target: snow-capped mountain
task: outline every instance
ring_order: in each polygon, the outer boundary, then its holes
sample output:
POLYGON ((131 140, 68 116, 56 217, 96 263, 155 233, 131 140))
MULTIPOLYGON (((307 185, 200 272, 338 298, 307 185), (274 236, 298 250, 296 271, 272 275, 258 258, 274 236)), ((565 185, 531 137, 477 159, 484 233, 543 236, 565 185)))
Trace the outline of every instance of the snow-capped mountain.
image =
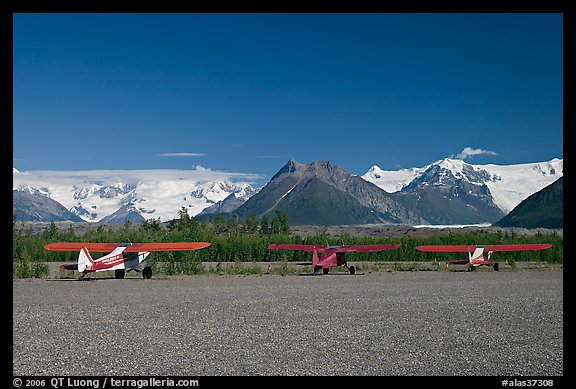
POLYGON ((378 223, 391 224, 422 224, 427 222, 420 212, 404 202, 400 203, 396 195, 388 193, 358 176, 354 176, 328 161, 314 161, 310 163, 300 163, 294 160, 289 160, 260 191, 235 210, 241 219, 253 215, 258 218, 265 216, 272 218, 278 209, 286 213, 289 223, 294 224, 334 225, 378 223))
POLYGON ((212 205, 207 207, 199 214, 200 216, 213 215, 221 213, 226 213, 235 211, 239 207, 243 204, 251 197, 259 191, 259 189, 254 189, 248 186, 246 189, 233 193, 229 195, 224 199, 212 205))
POLYGON ((555 159, 545 162, 509 165, 498 165, 492 164, 476 165, 467 163, 461 160, 445 158, 423 167, 388 171, 382 170, 376 165, 371 168, 361 177, 390 193, 407 191, 421 185, 442 185, 443 180, 450 178, 475 185, 486 185, 492 197, 493 203, 505 213, 509 212, 529 196, 554 182, 563 176, 563 159, 555 159))
POLYGON ((537 192, 533 194, 523 201, 503 218, 492 225, 500 227, 546 228, 559 229, 563 229, 563 176, 559 179, 537 192))
POLYGON ((119 221, 123 220, 156 219, 167 221, 176 218, 182 207, 186 208, 190 216, 195 216, 206 208, 223 200, 232 194, 243 196, 254 191, 251 185, 257 176, 229 173, 215 172, 208 169, 199 168, 195 170, 143 170, 121 171, 40 171, 20 172, 13 168, 13 190, 25 192, 38 196, 44 196, 56 201, 85 221, 94 222, 110 220, 119 221))
POLYGON ((63 218, 66 210, 85 221, 137 222, 147 219, 159 219, 164 222, 178 217, 183 206, 190 216, 206 216, 211 214, 237 212, 240 216, 274 214, 276 209, 281 209, 288 214, 290 223, 311 224, 356 224, 379 223, 414 224, 474 224, 498 221, 528 197, 563 177, 563 160, 513 165, 473 165, 460 160, 446 158, 420 168, 385 171, 374 165, 364 176, 354 176, 327 161, 318 161, 302 164, 291 160, 275 175, 265 187, 256 189, 251 186, 260 176, 217 172, 202 168, 190 170, 68 171, 38 171, 22 172, 13 168, 14 214, 31 219, 41 214, 41 220, 48 221, 50 217, 63 218), (53 200, 64 207, 59 210, 53 202, 43 201, 40 197, 53 200), (16 193, 27 193, 16 197, 16 193))
POLYGON ((35 193, 28 191, 13 191, 13 214, 17 221, 70 221, 79 222, 83 220, 71 212, 59 203, 41 194, 35 193))

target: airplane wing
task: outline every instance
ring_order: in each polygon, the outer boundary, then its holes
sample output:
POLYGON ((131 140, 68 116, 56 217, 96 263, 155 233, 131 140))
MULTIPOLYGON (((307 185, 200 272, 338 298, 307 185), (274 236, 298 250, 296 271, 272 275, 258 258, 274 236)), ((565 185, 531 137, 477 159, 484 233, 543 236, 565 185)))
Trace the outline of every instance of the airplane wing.
POLYGON ((211 245, 211 243, 205 242, 167 242, 157 243, 153 242, 149 243, 135 243, 131 244, 109 243, 72 242, 60 242, 44 245, 45 250, 62 251, 78 251, 85 247, 92 252, 103 252, 108 253, 120 246, 128 246, 123 252, 143 252, 166 251, 172 251, 195 250, 203 248, 211 245))
POLYGON ((170 251, 185 251, 202 249, 211 245, 211 243, 207 242, 161 242, 159 243, 134 243, 126 248, 125 252, 147 252, 170 251))
POLYGON ((550 244, 500 244, 498 245, 488 245, 484 246, 484 251, 495 251, 493 252, 502 251, 513 251, 536 250, 542 250, 547 249, 553 246, 550 244))
POLYGON ((336 249, 337 252, 373 252, 387 250, 394 250, 398 248, 401 244, 381 244, 367 245, 331 246, 317 245, 295 244, 272 244, 267 248, 273 250, 285 249, 292 250, 298 250, 310 252, 316 251, 317 252, 323 252, 328 249, 336 249))
POLYGON ((78 251, 83 248, 87 248, 90 252, 100 252, 107 253, 111 252, 116 248, 122 244, 115 243, 101 243, 79 242, 58 242, 45 245, 44 247, 46 250, 59 251, 78 251))
POLYGON ((427 252, 472 252, 476 249, 476 245, 468 246, 470 245, 422 245, 415 248, 420 251, 427 252))
POLYGON ((297 250, 309 252, 322 252, 326 250, 328 246, 317 245, 295 244, 272 244, 268 246, 268 249, 273 250, 285 249, 290 250, 297 250))
MULTIPOLYGON (((484 251, 511 251, 534 250, 544 250, 553 246, 550 244, 500 244, 496 245, 484 245, 484 251)), ((424 245, 422 246, 417 246, 416 249, 425 252, 474 252, 474 251, 478 245, 424 245)))

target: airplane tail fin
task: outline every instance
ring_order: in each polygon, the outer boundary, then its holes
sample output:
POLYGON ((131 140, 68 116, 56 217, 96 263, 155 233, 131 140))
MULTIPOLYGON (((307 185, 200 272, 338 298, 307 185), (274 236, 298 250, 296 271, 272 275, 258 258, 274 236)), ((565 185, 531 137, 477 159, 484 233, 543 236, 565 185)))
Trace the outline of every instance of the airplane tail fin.
POLYGON ((312 265, 312 269, 315 270, 318 265, 320 261, 316 250, 314 250, 313 253, 312 265))
POLYGON ((491 253, 492 252, 485 252, 484 250, 484 246, 477 246, 474 252, 469 252, 469 261, 471 264, 477 261, 486 261, 490 259, 491 253))
POLYGON ((86 271, 86 269, 90 270, 90 269, 94 263, 94 262, 88 251, 88 249, 84 247, 80 251, 78 258, 78 271, 82 273, 82 272, 86 271))

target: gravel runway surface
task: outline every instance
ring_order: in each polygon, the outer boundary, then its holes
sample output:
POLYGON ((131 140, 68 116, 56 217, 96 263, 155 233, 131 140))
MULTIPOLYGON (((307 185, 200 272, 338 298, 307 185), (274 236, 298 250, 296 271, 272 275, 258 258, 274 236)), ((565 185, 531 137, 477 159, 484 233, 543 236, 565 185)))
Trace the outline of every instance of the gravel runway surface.
POLYGON ((563 270, 528 271, 500 271, 452 272, 430 271, 304 276, 255 275, 247 276, 197 276, 113 279, 73 280, 13 280, 13 375, 183 375, 188 376, 223 375, 354 375, 563 376, 563 270))

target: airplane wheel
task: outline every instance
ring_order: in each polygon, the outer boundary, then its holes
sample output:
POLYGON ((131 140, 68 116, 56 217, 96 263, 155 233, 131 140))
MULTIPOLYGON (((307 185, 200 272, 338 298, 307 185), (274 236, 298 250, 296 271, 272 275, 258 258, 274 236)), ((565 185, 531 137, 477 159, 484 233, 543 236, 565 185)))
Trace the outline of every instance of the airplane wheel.
POLYGON ((125 274, 125 269, 116 269, 114 274, 116 279, 123 279, 125 274))
POLYGON ((145 266, 142 272, 142 274, 144 279, 150 279, 152 276, 152 268, 149 266, 145 266))
POLYGON ((323 274, 328 274, 329 272, 329 268, 323 268, 323 274))
POLYGON ((493 265, 494 271, 499 271, 499 263, 497 262, 496 261, 493 265))
POLYGON ((354 275, 356 270, 354 266, 350 266, 349 269, 350 274, 353 275, 354 275))

